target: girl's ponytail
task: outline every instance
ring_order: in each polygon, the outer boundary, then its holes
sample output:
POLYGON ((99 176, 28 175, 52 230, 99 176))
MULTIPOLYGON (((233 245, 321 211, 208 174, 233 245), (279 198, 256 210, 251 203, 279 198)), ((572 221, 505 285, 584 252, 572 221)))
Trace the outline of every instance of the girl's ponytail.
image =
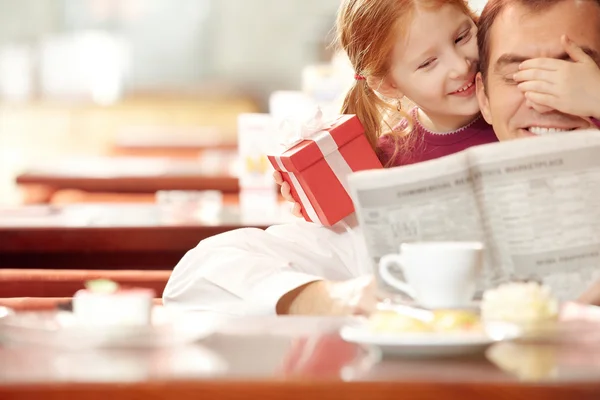
POLYGON ((382 99, 369 87, 366 80, 356 80, 354 84, 347 94, 344 101, 341 112, 343 114, 355 114, 363 125, 366 136, 372 148, 378 153, 377 145, 380 137, 385 134, 389 134, 395 143, 395 150, 388 164, 392 164, 400 150, 408 144, 405 139, 408 134, 412 131, 413 123, 411 116, 406 111, 406 107, 398 110, 382 99), (399 126, 400 121, 405 121, 399 126))
POLYGON ((368 85, 365 80, 356 80, 344 99, 341 114, 355 114, 362 124, 365 130, 365 134, 372 148, 376 150, 378 139, 381 135, 382 131, 382 116, 381 109, 386 105, 368 85))

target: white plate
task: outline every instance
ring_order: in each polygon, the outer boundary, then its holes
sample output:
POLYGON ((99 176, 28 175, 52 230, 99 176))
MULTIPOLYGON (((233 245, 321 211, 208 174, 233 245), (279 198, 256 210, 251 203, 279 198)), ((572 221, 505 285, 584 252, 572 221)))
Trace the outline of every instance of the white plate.
MULTIPOLYGON (((393 302, 395 301, 384 301, 380 302, 377 306, 378 310, 387 310, 394 311, 399 307, 403 308, 408 307, 418 310, 423 310, 432 311, 435 309, 428 308, 419 304, 418 302, 409 300, 393 302)), ((481 301, 477 300, 474 300, 469 302, 462 307, 454 308, 456 310, 462 310, 471 311, 479 313, 481 306, 481 301)))
POLYGON ((37 312, 20 312, 0 318, 0 338, 12 342, 26 343, 38 345, 78 349, 83 348, 106 348, 125 347, 129 348, 174 346, 193 342, 205 338, 214 332, 222 322, 222 318, 213 315, 183 312, 162 307, 154 307, 152 314, 152 324, 148 326, 135 326, 95 327, 80 325, 72 313, 65 311, 37 312))
MULTIPOLYGON (((384 355, 398 356, 443 357, 483 353, 488 347, 498 341, 497 337, 493 338, 482 332, 440 333, 409 333, 387 334, 372 332, 366 324, 344 326, 340 332, 341 337, 348 342, 379 347, 384 355)), ((506 335, 501 339, 507 339, 506 335)))

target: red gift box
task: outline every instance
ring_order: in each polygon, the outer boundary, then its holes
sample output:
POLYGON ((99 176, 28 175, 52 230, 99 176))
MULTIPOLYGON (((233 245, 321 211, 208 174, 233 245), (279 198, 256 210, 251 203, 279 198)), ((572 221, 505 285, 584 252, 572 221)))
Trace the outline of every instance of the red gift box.
POLYGON ((290 184, 292 196, 302 207, 302 213, 306 221, 320 223, 327 226, 333 225, 355 211, 347 184, 347 178, 350 173, 362 170, 382 168, 381 163, 367 140, 361 123, 355 115, 342 115, 332 122, 300 139, 280 155, 268 155, 269 159, 274 168, 282 173, 283 179, 290 184))

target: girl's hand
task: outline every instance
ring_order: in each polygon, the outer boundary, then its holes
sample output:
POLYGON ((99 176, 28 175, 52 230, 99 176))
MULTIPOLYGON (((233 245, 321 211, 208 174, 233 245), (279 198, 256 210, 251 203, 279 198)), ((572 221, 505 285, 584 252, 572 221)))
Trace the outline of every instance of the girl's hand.
POLYGON ((294 203, 292 210, 292 214, 297 217, 302 218, 301 205, 295 201, 291 194, 291 189, 289 184, 283 180, 282 174, 278 171, 274 171, 273 176, 276 183, 281 187, 280 192, 284 199, 290 202, 294 203))
POLYGON ((576 44, 563 35, 561 41, 566 52, 570 56, 571 61, 548 58, 539 58, 527 60, 520 64, 519 71, 514 75, 514 79, 518 84, 519 89, 524 92, 529 103, 532 107, 540 112, 546 112, 552 109, 568 114, 587 118, 592 117, 600 119, 600 69, 595 60, 576 44))

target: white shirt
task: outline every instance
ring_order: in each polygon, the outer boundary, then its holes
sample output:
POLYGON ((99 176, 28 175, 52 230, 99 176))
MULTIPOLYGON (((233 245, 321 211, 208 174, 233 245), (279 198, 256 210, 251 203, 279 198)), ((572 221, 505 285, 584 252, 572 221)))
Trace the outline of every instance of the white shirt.
POLYGON ((343 281, 372 273, 356 218, 352 216, 332 227, 326 227, 302 221, 290 224, 273 226, 264 231, 256 228, 244 228, 214 236, 200 242, 197 247, 189 251, 175 267, 163 293, 163 301, 166 306, 174 306, 190 311, 209 311, 234 315, 274 315, 277 302, 286 293, 307 283, 319 280, 343 281))

